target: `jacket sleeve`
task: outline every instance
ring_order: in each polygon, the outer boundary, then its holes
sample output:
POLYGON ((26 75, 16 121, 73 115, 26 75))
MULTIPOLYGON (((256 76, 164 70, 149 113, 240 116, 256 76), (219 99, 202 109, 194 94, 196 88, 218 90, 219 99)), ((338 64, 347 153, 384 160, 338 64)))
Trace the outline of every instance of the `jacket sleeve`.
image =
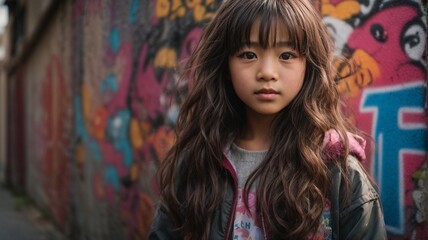
MULTIPOLYGON (((179 231, 173 222, 167 211, 167 206, 166 208, 165 203, 160 200, 158 202, 158 206, 156 210, 148 237, 149 240, 167 240, 184 239, 182 231, 179 231)), ((182 164, 184 157, 181 157, 179 161, 179 165, 177 169, 176 180, 176 193, 179 201, 183 199, 184 188, 184 184, 181 180, 179 176, 184 176, 184 164, 182 164)), ((183 215, 180 216, 183 217, 183 215)))
POLYGON ((172 230, 174 229, 174 228, 170 218, 163 207, 159 206, 156 211, 154 218, 152 222, 151 229, 149 233, 148 239, 151 240, 162 240, 183 239, 178 235, 181 235, 177 232, 172 230))
POLYGON ((346 207, 340 208, 339 219, 339 239, 357 239, 361 240, 366 239, 371 240, 386 239, 386 233, 381 199, 376 186, 372 182, 355 157, 350 156, 348 159, 348 170, 351 183, 350 204, 346 204, 346 207))

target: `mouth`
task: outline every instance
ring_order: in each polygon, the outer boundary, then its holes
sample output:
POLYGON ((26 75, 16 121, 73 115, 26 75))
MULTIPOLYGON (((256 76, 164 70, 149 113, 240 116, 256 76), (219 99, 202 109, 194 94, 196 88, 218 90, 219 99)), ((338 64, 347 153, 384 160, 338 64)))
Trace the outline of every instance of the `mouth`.
POLYGON ((255 90, 255 94, 279 94, 279 92, 273 89, 267 88, 263 88, 261 89, 260 89, 256 91, 255 90))
POLYGON ((254 92, 256 97, 260 100, 264 102, 268 101, 269 102, 273 101, 278 97, 280 93, 277 91, 273 89, 267 88, 263 88, 254 92))

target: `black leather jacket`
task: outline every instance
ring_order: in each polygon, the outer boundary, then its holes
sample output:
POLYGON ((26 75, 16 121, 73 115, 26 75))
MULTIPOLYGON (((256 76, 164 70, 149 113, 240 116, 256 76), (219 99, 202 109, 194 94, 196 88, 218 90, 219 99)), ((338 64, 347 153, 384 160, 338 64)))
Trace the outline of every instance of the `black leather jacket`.
MULTIPOLYGON (((380 199, 377 188, 369 179, 356 157, 350 155, 348 158, 348 174, 351 182, 350 197, 350 204, 343 206, 342 196, 345 196, 342 189, 342 184, 340 172, 337 166, 332 169, 332 188, 330 193, 332 224, 332 239, 339 239, 361 240, 365 239, 370 240, 386 239, 386 234, 384 222, 382 205, 380 199)), ((236 194, 236 174, 229 161, 225 159, 223 164, 228 173, 228 183, 226 187, 225 203, 214 213, 210 235, 210 239, 232 239, 233 235, 233 220, 236 203, 235 192, 236 194)), ((156 212, 148 239, 153 240, 160 239, 164 240, 169 239, 184 239, 185 233, 173 231, 174 228, 165 210, 161 205, 156 212)), ((266 234, 266 226, 263 226, 266 239, 270 239, 266 234)))

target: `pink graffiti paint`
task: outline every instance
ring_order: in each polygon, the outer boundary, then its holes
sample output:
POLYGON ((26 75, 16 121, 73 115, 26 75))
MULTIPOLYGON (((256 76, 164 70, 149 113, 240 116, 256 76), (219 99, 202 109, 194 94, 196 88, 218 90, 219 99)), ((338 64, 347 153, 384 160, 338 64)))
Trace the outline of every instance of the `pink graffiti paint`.
MULTIPOLYGON (((355 29, 350 36, 347 44, 350 48, 355 50, 359 49, 364 51, 374 59, 380 71, 380 77, 373 80, 367 88, 374 87, 386 87, 396 85, 402 83, 417 82, 425 80, 426 71, 412 63, 412 59, 408 57, 401 47, 401 35, 408 23, 418 17, 418 10, 412 5, 398 5, 380 11, 376 13, 360 26, 355 29)), ((373 117, 371 113, 355 112, 355 119, 359 128, 368 133, 372 132, 373 117)), ((359 110, 363 89, 357 96, 347 100, 348 104, 351 109, 359 110)), ((370 169, 370 160, 365 165, 366 169, 370 169)), ((367 149, 367 155, 371 156, 372 149, 367 149)), ((424 117, 420 113, 417 118, 424 117)))
POLYGON ((99 141, 99 143, 101 150, 103 154, 103 160, 105 165, 114 167, 118 173, 119 176, 123 176, 129 173, 129 168, 124 165, 123 158, 123 154, 117 150, 115 149, 113 144, 107 141, 99 141))
POLYGON ((348 0, 330 0, 330 3, 334 5, 336 5, 342 2, 343 2, 348 0))
POLYGON ((411 5, 401 5, 382 10, 375 14, 361 26, 355 29, 350 36, 347 44, 350 48, 363 50, 375 59, 380 69, 381 77, 373 81, 371 86, 379 86, 395 84, 414 81, 422 81, 425 77, 425 73, 421 68, 411 63, 411 59, 406 55, 401 46, 401 42, 405 39, 401 39, 402 32, 406 30, 406 24, 418 17, 418 12, 416 8, 411 5))
MULTIPOLYGON (((371 83, 359 92, 358 96, 348 100, 349 105, 355 112, 355 119, 359 128, 368 133, 373 133, 373 121, 375 121, 373 113, 361 112, 361 105, 362 97, 366 89, 375 89, 379 91, 385 90, 386 91, 392 87, 399 87, 405 84, 423 82, 426 77, 426 70, 416 64, 402 48, 407 44, 402 34, 413 24, 415 20, 421 17, 417 7, 407 4, 397 5, 381 10, 373 15, 353 31, 348 40, 347 45, 354 50, 362 50, 373 58, 378 68, 380 73, 379 77, 374 79, 371 83)), ((414 200, 411 196, 415 189, 415 184, 412 179, 412 175, 419 169, 425 160, 426 156, 425 152, 402 148, 400 151, 400 157, 402 169, 400 171, 403 187, 402 197, 406 214, 405 219, 409 224, 406 228, 405 236, 399 236, 389 238, 391 239, 403 239, 403 237, 411 239, 410 232, 415 231, 411 234, 420 234, 420 232, 426 232, 426 228, 420 230, 412 230, 413 224, 413 217, 414 200)), ((392 116, 390 121, 396 121, 404 129, 416 126, 425 126, 426 122, 426 117, 423 111, 403 108, 402 112, 397 116, 392 116)), ((372 156, 373 149, 368 149, 368 156, 372 156)), ((370 170, 371 159, 365 167, 370 170)), ((388 151, 388 149, 383 149, 383 151, 388 151)))
MULTIPOLYGON (((195 48, 197 44, 199 39, 202 32, 202 29, 200 28, 196 28, 189 32, 184 41, 181 47, 182 51, 180 58, 182 60, 183 60, 187 59, 195 48)), ((188 86, 189 84, 189 88, 192 88, 193 84, 193 83, 192 79, 189 79, 188 86)))
POLYGON ((168 76, 164 73, 158 80, 156 77, 154 68, 152 64, 147 64, 145 60, 147 56, 148 46, 146 43, 142 48, 139 58, 136 80, 137 80, 137 98, 142 99, 142 104, 147 114, 151 119, 155 119, 158 114, 163 115, 165 110, 161 107, 161 97, 164 93, 169 80, 168 76))
POLYGON ((130 43, 125 43, 121 45, 117 55, 115 67, 116 71, 115 74, 118 74, 117 78, 119 87, 118 91, 114 93, 114 94, 107 105, 108 112, 108 116, 114 115, 118 110, 127 108, 127 102, 126 104, 130 84, 132 68, 132 47, 130 43))
POLYGON ((184 41, 181 47, 182 52, 181 53, 180 60, 183 60, 188 58, 193 50, 194 50, 199 40, 202 30, 202 29, 198 27, 193 29, 192 29, 186 36, 184 41))

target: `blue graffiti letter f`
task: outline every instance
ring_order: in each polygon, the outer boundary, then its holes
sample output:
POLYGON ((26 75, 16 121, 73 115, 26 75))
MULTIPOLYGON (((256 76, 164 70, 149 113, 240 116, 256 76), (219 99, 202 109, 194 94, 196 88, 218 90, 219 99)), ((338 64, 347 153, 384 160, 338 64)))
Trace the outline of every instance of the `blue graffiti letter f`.
POLYGON ((376 142, 376 150, 372 160, 373 168, 373 174, 379 185, 384 207, 385 221, 388 232, 396 234, 405 234, 405 228, 404 189, 403 157, 403 153, 407 152, 425 154, 426 138, 426 126, 420 124, 406 125, 402 123, 403 115, 408 110, 410 110, 423 113, 424 99, 424 91, 423 82, 394 87, 382 88, 379 90, 366 89, 361 102, 361 108, 362 112, 373 112, 373 136, 376 142))

